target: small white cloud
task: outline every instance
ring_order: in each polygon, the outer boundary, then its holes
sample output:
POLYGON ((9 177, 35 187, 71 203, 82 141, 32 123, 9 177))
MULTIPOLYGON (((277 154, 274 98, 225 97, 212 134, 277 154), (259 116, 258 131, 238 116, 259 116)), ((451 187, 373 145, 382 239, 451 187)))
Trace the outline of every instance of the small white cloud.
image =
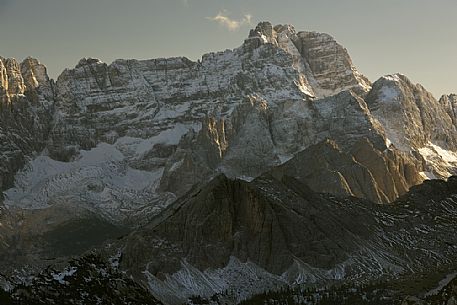
POLYGON ((207 17, 208 20, 214 21, 218 23, 226 28, 230 31, 234 31, 238 30, 241 26, 247 25, 251 25, 252 15, 248 14, 244 15, 242 19, 239 20, 231 19, 226 12, 219 12, 216 16, 212 17, 207 17))

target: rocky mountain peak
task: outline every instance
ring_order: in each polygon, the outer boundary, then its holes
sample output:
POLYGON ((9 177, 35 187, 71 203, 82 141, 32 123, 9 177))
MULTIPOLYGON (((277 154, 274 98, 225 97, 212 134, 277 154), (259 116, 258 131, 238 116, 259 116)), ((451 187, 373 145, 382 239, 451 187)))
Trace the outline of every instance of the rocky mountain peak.
POLYGON ((1 79, 0 88, 0 94, 9 100, 9 97, 14 95, 23 94, 25 91, 25 86, 24 81, 22 77, 20 64, 16 59, 12 58, 5 58, 7 59, 0 58, 0 81, 1 79))
POLYGON ((373 88, 367 96, 366 101, 373 117, 379 121, 385 130, 388 143, 392 143, 395 147, 405 152, 415 152, 426 160, 425 171, 431 173, 429 177, 447 177, 455 173, 451 170, 457 162, 457 156, 454 152, 457 148, 457 128, 455 124, 455 113, 452 98, 443 97, 439 102, 422 85, 411 82, 405 75, 398 74, 384 76, 373 84, 373 88))
MULTIPOLYGON (((143 60, 119 59, 108 65, 95 58, 84 58, 72 69, 66 69, 55 83, 48 77, 45 66, 32 57, 21 62, 0 57, 0 187, 5 196, 0 202, 0 267, 12 261, 18 266, 17 252, 23 254, 19 264, 45 264, 66 259, 49 254, 73 244, 62 256, 77 255, 126 231, 136 231, 115 244, 125 257, 121 267, 161 296, 168 290, 182 303, 190 294, 201 293, 200 284, 212 286, 203 295, 228 290, 233 283, 246 290, 244 298, 256 291, 297 280, 336 280, 359 275, 369 269, 375 276, 403 271, 403 267, 424 268, 413 253, 424 239, 423 232, 433 232, 439 223, 429 212, 437 207, 436 202, 419 211, 395 203, 391 206, 373 203, 391 203, 427 178, 445 178, 457 173, 457 95, 444 96, 438 101, 424 88, 400 74, 388 75, 371 84, 354 66, 347 50, 328 34, 295 30, 292 25, 275 25, 262 21, 240 48, 205 54, 198 63, 182 57, 143 60), (414 239, 403 226, 410 221, 414 239), (78 246, 82 239, 90 241, 84 246, 78 246), (13 215, 4 216, 2 206, 13 215), (399 231, 402 235, 392 244, 399 231)), ((453 233, 456 211, 451 213, 448 206, 435 216, 449 218, 442 236, 429 236, 419 261, 431 263, 455 259, 455 239, 444 245, 443 257, 435 257, 436 240, 447 240, 453 233)), ((453 193, 445 196, 443 207, 456 198, 453 193)), ((449 191, 456 188, 449 182, 449 191)))
POLYGON ((87 59, 86 57, 81 59, 80 60, 76 66, 76 68, 78 68, 84 66, 94 65, 99 64, 103 64, 103 62, 99 59, 88 57, 87 59))
POLYGON ((251 30, 249 34, 249 38, 257 37, 261 37, 263 34, 266 38, 270 38, 272 41, 275 33, 273 29, 273 25, 269 22, 267 21, 263 21, 265 22, 261 22, 254 28, 256 29, 251 29, 251 30))
POLYGON ((53 100, 54 90, 54 82, 50 79, 48 75, 46 66, 40 63, 38 59, 30 57, 27 57, 21 64, 21 73, 26 87, 25 94, 29 94, 34 95, 35 93, 39 93, 35 97, 36 100, 39 94, 42 99, 49 100, 53 100))
POLYGON ((296 32, 294 26, 289 24, 285 25, 277 24, 279 25, 273 26, 270 22, 266 21, 264 22, 260 22, 255 29, 250 30, 249 38, 259 37, 265 42, 271 43, 279 46, 278 41, 279 37, 286 37, 290 39, 296 38, 296 32))
POLYGON ((367 78, 357 71, 346 49, 342 46, 330 35, 324 33, 301 31, 297 33, 293 25, 278 25, 274 26, 269 22, 261 22, 250 32, 248 42, 252 44, 249 40, 256 39, 258 45, 265 43, 270 43, 280 48, 292 56, 295 68, 302 73, 306 84, 311 87, 314 94, 319 97, 323 97, 335 94, 345 89, 350 89, 355 91, 359 94, 364 95, 371 89, 371 83, 367 78))
MULTIPOLYGON (((35 95, 37 89, 40 88, 40 93, 47 98, 52 98, 53 94, 52 83, 48 76, 47 71, 45 66, 41 64, 38 60, 28 56, 21 64, 16 59, 12 58, 7 59, 0 57, 0 95, 2 100, 5 101, 11 102, 12 99, 16 99, 25 94, 30 94, 35 95)), ((35 96, 34 101, 37 101, 37 96, 35 96)))
MULTIPOLYGON (((350 182, 348 192, 382 202, 391 201, 418 181, 416 173, 406 176, 395 172, 396 181, 387 183, 380 180, 382 170, 370 168, 371 164, 379 164, 379 168, 391 163, 409 166, 410 161, 396 156, 393 163, 382 157, 391 144, 405 153, 423 148, 431 141, 447 149, 454 149, 455 128, 449 115, 423 87, 413 84, 403 75, 397 74, 381 78, 374 87, 353 65, 347 50, 328 34, 297 30, 291 25, 273 25, 269 22, 261 22, 250 32, 248 40, 239 48, 203 55, 201 61, 193 62, 183 57, 142 60, 117 60, 108 65, 95 58, 82 58, 74 69, 66 69, 59 77, 55 85, 49 81, 45 67, 30 57, 20 64, 2 58, 3 87, 27 95, 28 102, 49 100, 56 107, 50 133, 42 135, 51 161, 70 161, 92 149, 108 149, 110 154, 118 156, 118 174, 123 174, 123 164, 150 176, 152 189, 181 195, 196 183, 203 181, 216 172, 222 172, 232 178, 241 177, 252 180, 267 168, 281 164, 299 152, 327 139, 333 140, 341 147, 342 153, 334 149, 335 159, 345 157, 352 166, 352 156, 368 167, 359 171, 372 175, 382 192, 378 195, 370 190, 355 191, 350 182), (356 146, 365 138, 369 139, 369 144, 356 146), (437 135, 436 130, 445 130, 445 135, 437 135), (435 118, 446 116, 441 122, 435 118), (397 103, 388 103, 393 99, 397 99, 397 103), (365 157, 369 151, 371 158, 365 157)), ((135 191, 139 193, 151 191, 144 189, 135 191)), ((99 193, 93 195, 103 201, 99 193)), ((23 165, 22 160, 14 170, 23 165)), ((40 204, 48 202, 46 197, 40 204)))
POLYGON ((452 94, 448 95, 448 98, 454 100, 452 101, 456 101, 457 99, 457 94, 452 94))
POLYGON ((35 59, 28 57, 21 64, 14 58, 7 59, 0 57, 0 173, 0 190, 13 185, 15 172, 24 166, 28 157, 33 154, 42 150, 47 137, 47 132, 52 121, 53 109, 53 84, 48 77, 45 66, 41 64, 35 59))
POLYGON ((373 88, 366 100, 369 107, 374 116, 383 124, 386 130, 388 138, 399 148, 405 150, 409 150, 408 147, 419 148, 425 146, 429 142, 435 142, 446 148, 457 149, 457 138, 455 132, 455 127, 450 116, 439 102, 422 85, 412 83, 405 75, 399 74, 395 74, 382 77, 373 84, 373 88))

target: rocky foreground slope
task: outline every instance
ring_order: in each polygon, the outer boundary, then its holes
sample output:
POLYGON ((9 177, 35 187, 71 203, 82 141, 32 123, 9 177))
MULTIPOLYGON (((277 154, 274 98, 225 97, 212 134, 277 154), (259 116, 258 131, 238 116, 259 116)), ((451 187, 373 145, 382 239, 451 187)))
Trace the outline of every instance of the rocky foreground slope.
POLYGON ((435 180, 413 188, 411 192, 395 201, 393 205, 380 205, 351 197, 347 198, 315 193, 297 179, 285 175, 279 180, 268 174, 249 182, 228 179, 223 176, 217 177, 206 186, 177 201, 155 220, 127 237, 121 242, 123 257, 121 267, 147 282, 155 294, 169 301, 177 297, 184 299, 194 294, 209 297, 214 294, 232 290, 236 295, 231 296, 240 300, 250 295, 254 291, 260 292, 287 284, 323 284, 334 281, 363 283, 384 278, 403 276, 454 263, 457 257, 455 227, 457 219, 457 181, 454 176, 447 183, 435 180))
MULTIPOLYGON (((15 59, 0 59, 0 271, 6 275, 39 271, 50 263, 62 267, 71 257, 110 243, 107 253, 121 249, 124 257, 121 268, 163 300, 180 303, 196 292, 205 297, 233 287, 239 294, 232 302, 272 287, 297 282, 322 282, 346 279, 370 280, 381 274, 395 275, 419 270, 453 260, 453 238, 454 196, 448 192, 446 199, 434 201, 424 198, 413 208, 399 200, 413 187, 428 179, 445 179, 457 173, 457 97, 447 94, 438 101, 424 88, 400 74, 385 76, 372 83, 355 68, 346 49, 327 34, 295 31, 291 25, 276 25, 264 22, 253 29, 239 48, 204 55, 196 62, 183 58, 143 60, 117 60, 108 65, 96 59, 84 58, 74 68, 65 70, 56 81, 49 79, 44 65, 30 57, 19 64, 15 59)), ((433 186, 440 190, 442 184, 433 181, 433 186)), ((447 185, 456 186, 451 178, 447 185)))
MULTIPOLYGON (((61 271, 49 270, 25 281, 17 276, 3 279, 12 300, 27 299, 33 301, 45 296, 52 300, 63 300, 63 296, 71 296, 72 301, 67 304, 78 304, 96 296, 106 296, 116 304, 123 298, 134 304, 155 304, 153 298, 141 291, 147 287, 154 296, 167 304, 236 304, 265 291, 289 291, 289 296, 272 292, 266 295, 264 302, 284 302, 294 296, 311 297, 304 292, 336 283, 335 288, 326 288, 342 297, 347 295, 373 301, 365 304, 380 304, 376 300, 397 300, 385 304, 399 304, 403 300, 415 299, 411 295, 427 298, 439 293, 441 288, 435 288, 443 278, 453 279, 457 252, 455 229, 457 218, 457 177, 452 177, 446 182, 434 179, 414 188, 391 205, 381 205, 352 197, 338 197, 314 192, 298 180, 289 176, 275 178, 269 173, 250 182, 229 179, 222 175, 215 178, 204 187, 196 189, 167 208, 162 214, 145 226, 99 250, 105 259, 93 254, 71 263, 61 271), (110 286, 92 286, 92 282, 109 281, 110 286), (290 286, 293 290, 282 290, 290 286)), ((325 295, 325 290, 317 289, 312 304, 321 304, 316 296, 325 295)), ((441 296, 451 298, 452 293, 441 296)), ((257 304, 246 301, 242 304, 257 304)))

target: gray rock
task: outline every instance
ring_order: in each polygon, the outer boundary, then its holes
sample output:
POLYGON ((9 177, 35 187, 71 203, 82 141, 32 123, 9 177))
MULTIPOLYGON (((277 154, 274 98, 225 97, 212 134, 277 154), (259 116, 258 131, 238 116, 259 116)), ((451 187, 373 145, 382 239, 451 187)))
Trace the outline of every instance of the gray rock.
POLYGON ((451 118, 455 126, 456 124, 457 126, 457 95, 453 94, 449 94, 451 95, 444 95, 440 98, 439 103, 443 105, 446 110, 446 111, 451 118))
POLYGON ((418 156, 422 156, 426 162, 425 171, 439 178, 445 178, 455 173, 455 165, 457 161, 457 127, 455 123, 455 119, 452 114, 454 109, 452 97, 438 101, 424 88, 418 84, 413 84, 405 75, 397 74, 384 77, 374 83, 373 88, 366 98, 367 104, 374 118, 378 120, 384 128, 389 142, 402 151, 418 156))
POLYGON ((15 173, 24 166, 28 158, 42 151, 45 147, 48 133, 51 127, 53 112, 53 85, 46 73, 46 68, 35 59, 27 58, 21 65, 14 59, 6 59, 0 58, 0 137, 1 141, 0 150, 0 190, 13 186, 15 173))

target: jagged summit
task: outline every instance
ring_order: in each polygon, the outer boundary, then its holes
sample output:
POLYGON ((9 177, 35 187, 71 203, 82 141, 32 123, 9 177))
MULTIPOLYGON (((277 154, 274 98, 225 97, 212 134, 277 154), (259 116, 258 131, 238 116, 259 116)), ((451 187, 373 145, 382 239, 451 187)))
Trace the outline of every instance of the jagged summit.
POLYGON ((81 59, 80 60, 76 66, 75 68, 76 68, 89 65, 96 64, 103 64, 103 63, 100 59, 92 58, 91 57, 87 58, 86 57, 81 59))
POLYGON ((407 151, 412 147, 420 148, 432 141, 447 149, 457 150, 457 140, 456 127, 452 119, 447 110, 451 109, 449 106, 446 110, 443 106, 444 101, 438 102, 422 85, 412 83, 404 74, 395 74, 382 77, 373 84, 373 89, 366 98, 367 102, 374 116, 385 126, 388 136, 397 147, 407 151))
POLYGON ((371 84, 369 80, 364 76, 353 66, 352 61, 346 49, 336 42, 332 36, 324 33, 302 31, 296 32, 293 25, 278 25, 274 26, 269 22, 260 22, 254 30, 250 30, 249 39, 257 39, 264 43, 271 43, 279 47, 293 56, 295 67, 304 74, 308 84, 313 88, 313 92, 318 96, 327 96, 335 93, 339 90, 346 89, 350 89, 355 90, 362 95, 370 90, 371 84))
POLYGON ((0 56, 0 98, 6 101, 10 101, 18 98, 18 96, 23 95, 27 92, 31 92, 40 87, 41 89, 41 93, 47 97, 52 97, 52 87, 50 78, 48 76, 46 67, 38 61, 40 60, 31 57, 27 57, 21 63, 14 58, 4 58, 0 56))
POLYGON ((295 34, 296 35, 301 33, 305 33, 318 35, 324 37, 328 39, 335 40, 332 36, 326 33, 322 33, 314 31, 301 31, 297 32, 293 24, 280 24, 274 25, 267 21, 262 21, 264 22, 259 22, 257 26, 253 29, 251 29, 248 37, 251 38, 260 37, 266 42, 277 44, 279 39, 281 35, 286 35, 293 39, 295 34))
MULTIPOLYGON (((82 58, 74 69, 66 69, 54 84, 48 77, 44 66, 34 59, 26 59, 20 66, 15 60, 2 60, 2 99, 10 100, 26 94, 24 102, 46 101, 46 112, 51 108, 52 121, 40 123, 50 132, 42 135, 46 140, 47 162, 81 160, 81 153, 108 144, 104 148, 106 156, 115 156, 119 164, 115 174, 130 175, 121 164, 147 175, 151 186, 138 189, 126 187, 134 193, 123 199, 128 192, 117 193, 119 185, 110 182, 105 186, 120 203, 142 196, 143 192, 167 191, 179 195, 195 184, 220 171, 231 177, 255 178, 266 168, 280 164, 307 148, 327 139, 335 140, 351 158, 352 147, 367 137, 377 155, 393 144, 394 153, 409 155, 396 158, 394 162, 409 167, 413 161, 421 165, 416 169, 441 177, 450 176, 457 142, 455 134, 455 97, 444 98, 438 103, 422 86, 413 84, 404 75, 398 74, 383 77, 372 85, 353 65, 347 50, 330 35, 316 32, 296 31, 292 25, 274 25, 262 21, 250 32, 249 37, 240 48, 203 55, 201 62, 194 62, 184 57, 143 60, 117 60, 108 65, 95 58, 82 58), (445 159, 431 145, 436 145, 450 152, 445 159), (435 162, 422 162, 433 155, 435 162), (430 146, 435 153, 421 150, 430 146)), ((50 200, 48 188, 54 189, 52 179, 61 180, 62 171, 57 171, 57 176, 45 177, 47 183, 29 182, 39 184, 43 197, 32 195, 26 185, 16 195, 10 194, 12 202, 20 201, 27 205, 45 207, 50 200)), ((418 180, 415 173, 408 176, 398 175, 396 183, 376 182, 385 185, 396 185, 400 191, 377 186, 382 196, 370 196, 383 202, 392 200, 418 180)), ((24 163, 7 159, 5 169, 10 179, 24 163)), ((106 195, 96 194, 89 201, 102 203, 106 195)), ((60 182, 56 194, 66 193, 60 182)), ((86 181, 87 177, 78 173, 77 181, 86 181)), ((368 169, 375 177, 380 170, 368 169)), ((109 169, 101 162, 102 172, 109 169)), ((84 160, 84 166, 94 166, 84 160)), ((74 181, 75 190, 81 185, 74 181)))
MULTIPOLYGON (((380 170, 368 166, 366 170, 375 178, 366 181, 377 181, 377 191, 364 192, 376 201, 391 201, 418 181, 417 172, 430 172, 437 177, 448 177, 454 163, 455 137, 455 103, 451 97, 438 103, 422 86, 412 84, 404 75, 398 74, 383 77, 372 85, 353 65, 347 50, 327 34, 294 30, 292 25, 274 25, 262 21, 250 32, 249 37, 239 48, 204 55, 199 63, 182 57, 141 60, 117 60, 108 65, 95 58, 82 58, 74 69, 66 69, 54 84, 47 76, 45 67, 36 60, 27 58, 21 65, 12 60, 2 60, 2 90, 8 92, 1 97, 10 100, 12 95, 27 95, 23 102, 47 101, 46 112, 51 108, 53 120, 44 122, 34 119, 34 124, 43 124, 49 132, 41 135, 46 141, 44 161, 48 163, 75 161, 74 166, 93 167, 93 162, 81 156, 84 151, 98 151, 113 158, 118 165, 114 171, 101 159, 95 166, 110 175, 135 176, 147 175, 148 184, 137 187, 107 181, 103 183, 105 193, 96 192, 84 201, 100 203, 102 209, 107 195, 116 203, 134 201, 141 206, 148 204, 144 192, 160 201, 163 192, 181 195, 193 185, 206 179, 216 172, 226 173, 230 177, 254 178, 267 168, 281 164, 299 152, 326 139, 333 140, 345 150, 341 155, 350 158, 355 154, 354 147, 366 137, 374 148, 357 148, 371 152, 373 158, 392 145, 394 162, 406 167, 416 165, 416 172, 390 171, 396 178, 394 183, 380 181, 380 170), (437 145, 450 152, 446 161, 431 145, 437 145), (423 162, 433 155, 435 162, 423 162), (129 192, 118 191, 125 187, 129 192)), ((70 167, 22 185, 20 190, 8 193, 9 202, 23 206, 45 207, 53 200, 58 200, 68 186, 72 184, 72 192, 81 192, 91 175, 89 171, 81 173, 70 167), (33 194, 38 188, 41 195, 33 194)), ((15 172, 25 164, 24 155, 21 160, 7 158, 4 169, 10 187, 15 172)), ((108 214, 121 219, 125 216, 113 207, 108 214)), ((43 147, 40 143, 40 150, 27 149, 27 154, 40 152, 43 147)), ((383 160, 376 163, 382 167, 390 162, 383 160)), ((342 180, 352 178, 340 173, 342 180)), ((16 155, 22 155, 21 150, 14 150, 16 155)))
POLYGON ((14 58, 0 58, 0 181, 0 189, 5 189, 14 185, 14 176, 17 171, 22 168, 31 154, 42 151, 44 147, 50 125, 52 121, 54 92, 53 83, 48 77, 45 66, 35 59, 30 57, 20 63, 14 58))
POLYGON ((403 205, 388 205, 426 179, 445 178, 457 173, 456 95, 443 96, 439 102, 424 88, 400 74, 385 76, 372 84, 353 65, 347 50, 329 35, 315 32, 297 32, 292 25, 273 25, 263 21, 237 49, 205 54, 198 63, 182 57, 141 60, 117 60, 110 64, 84 57, 74 68, 64 70, 55 83, 47 76, 46 67, 31 57, 20 63, 13 59, 0 59, 0 190, 4 191, 0 204, 0 267, 15 269, 19 264, 36 266, 63 261, 69 256, 76 255, 135 229, 136 233, 118 243, 127 256, 125 264, 136 280, 147 281, 150 289, 158 294, 169 293, 181 299, 198 292, 207 295, 229 289, 234 282, 242 298, 296 278, 298 282, 337 280, 398 273, 411 268, 419 269, 455 257, 454 239, 449 239, 438 258, 435 243, 454 235, 452 222, 437 239, 433 232, 440 224, 433 215, 455 220, 455 210, 449 208, 455 200, 455 194, 426 208, 441 209, 433 213, 403 205), (418 254, 416 244, 423 241, 424 252, 418 254), (359 197, 341 199, 337 196, 359 197))
POLYGON ((407 79, 406 75, 405 75, 401 73, 397 72, 398 73, 388 74, 380 77, 379 80, 383 80, 383 79, 387 81, 394 81, 398 82, 402 80, 402 79, 405 80, 407 79))

